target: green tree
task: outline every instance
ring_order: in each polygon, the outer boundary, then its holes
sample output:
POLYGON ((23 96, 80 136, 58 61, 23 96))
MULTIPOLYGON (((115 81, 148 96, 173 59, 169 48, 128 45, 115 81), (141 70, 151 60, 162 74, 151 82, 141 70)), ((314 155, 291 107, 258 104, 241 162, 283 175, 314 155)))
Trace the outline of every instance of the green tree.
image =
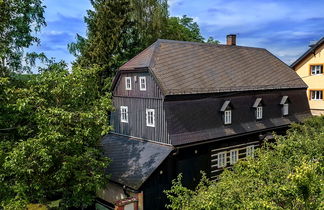
POLYGON ((167 25, 161 36, 162 38, 167 39, 185 41, 204 42, 204 39, 200 32, 200 31, 199 27, 197 23, 193 21, 193 18, 187 17, 185 14, 182 18, 176 17, 169 17, 167 23, 167 25))
POLYGON ((203 180, 196 190, 189 190, 181 184, 181 177, 174 181, 174 185, 166 193, 170 201, 169 208, 176 209, 324 209, 324 187, 323 183, 324 173, 323 161, 324 141, 324 116, 311 118, 303 124, 294 124, 288 132, 287 136, 276 136, 276 143, 268 143, 262 148, 258 150, 256 158, 238 162, 232 170, 226 170, 222 173, 218 182, 214 182, 203 180))
POLYGON ((98 90, 98 68, 94 67, 86 71, 78 67, 73 68, 72 72, 62 69, 62 65, 56 65, 49 67, 51 71, 46 71, 27 80, 24 85, 19 85, 23 79, 18 76, 19 83, 15 83, 13 78, 0 78, 0 96, 6 96, 1 99, 4 105, 0 105, 1 117, 4 113, 9 117, 0 119, 0 127, 15 128, 4 133, 0 131, 0 205, 6 208, 21 208, 29 203, 37 203, 46 204, 51 201, 60 199, 60 207, 84 207, 92 203, 97 190, 103 188, 107 182, 107 175, 103 172, 109 162, 107 158, 102 157, 98 144, 101 136, 108 132, 110 128, 108 121, 108 112, 112 110, 111 98, 108 93, 102 96, 98 90))
POLYGON ((41 28, 46 25, 44 17, 44 7, 41 0, 8 0, 4 1, 0 1, 0 76, 4 76, 11 72, 17 72, 28 71, 30 68, 29 64, 34 62, 36 53, 25 53, 24 49, 34 44, 38 44, 40 40, 35 35, 35 33, 39 32, 41 28), (27 64, 23 66, 23 61, 27 64))

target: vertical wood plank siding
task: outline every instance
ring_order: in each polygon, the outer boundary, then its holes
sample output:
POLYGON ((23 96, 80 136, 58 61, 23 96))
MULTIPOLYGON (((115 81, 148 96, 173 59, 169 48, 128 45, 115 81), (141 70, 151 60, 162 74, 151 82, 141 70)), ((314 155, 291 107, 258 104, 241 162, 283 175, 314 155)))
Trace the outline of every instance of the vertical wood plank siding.
POLYGON ((122 73, 117 83, 116 87, 114 91, 114 96, 136 97, 145 98, 163 98, 162 92, 152 77, 149 73, 124 73, 123 75, 122 73), (146 91, 140 91, 140 84, 139 77, 140 77, 145 75, 146 79, 146 91), (125 77, 131 77, 132 82, 131 83, 132 90, 126 90, 125 87, 125 77), (134 80, 134 76, 136 76, 136 81, 134 80))
POLYGON ((112 113, 111 122, 115 132, 125 135, 132 136, 163 143, 170 144, 170 142, 167 131, 167 126, 165 118, 165 114, 163 106, 163 99, 145 98, 116 97, 113 97, 115 107, 116 111, 112 113), (155 127, 150 127, 146 126, 146 108, 155 109, 155 127), (120 106, 128 106, 128 123, 124 123, 120 121, 120 106))

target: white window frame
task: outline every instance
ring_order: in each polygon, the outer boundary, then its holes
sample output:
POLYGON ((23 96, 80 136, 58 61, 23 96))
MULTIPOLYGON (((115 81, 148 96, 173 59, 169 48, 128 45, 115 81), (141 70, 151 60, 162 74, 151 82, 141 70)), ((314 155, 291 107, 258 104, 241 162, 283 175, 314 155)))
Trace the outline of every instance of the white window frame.
POLYGON ((155 127, 155 109, 146 109, 146 125, 149 127, 155 127))
POLYGON ((311 100, 323 100, 323 91, 321 90, 310 90, 310 93, 311 97, 310 95, 311 100))
POLYGON ((232 150, 230 150, 230 164, 233 165, 237 162, 239 158, 238 159, 239 155, 239 151, 236 149, 232 150))
POLYGON ((227 125, 232 123, 232 110, 225 110, 224 113, 224 124, 227 125))
POLYGON ((147 87, 146 84, 146 77, 145 76, 141 76, 140 78, 139 76, 140 86, 140 91, 146 91, 147 87), (143 84, 143 88, 142 86, 143 84))
POLYGON ((125 89, 128 90, 132 90, 132 82, 131 77, 125 77, 125 89))
POLYGON ((252 157, 253 159, 254 155, 255 147, 254 145, 249 145, 251 146, 247 146, 246 149, 246 157, 252 157))
POLYGON ((323 65, 311 65, 311 75, 318 75, 323 74, 323 65))
POLYGON ((227 166, 227 152, 221 152, 217 154, 217 167, 219 168, 223 168, 227 166))
POLYGON ((289 105, 290 104, 286 103, 282 105, 282 114, 283 116, 287 116, 289 113, 289 105))
POLYGON ((120 116, 121 122, 126 123, 128 123, 128 107, 126 106, 120 106, 120 116))
POLYGON ((256 106, 256 119, 259 120, 263 118, 263 107, 262 106, 258 106, 257 108, 256 106))

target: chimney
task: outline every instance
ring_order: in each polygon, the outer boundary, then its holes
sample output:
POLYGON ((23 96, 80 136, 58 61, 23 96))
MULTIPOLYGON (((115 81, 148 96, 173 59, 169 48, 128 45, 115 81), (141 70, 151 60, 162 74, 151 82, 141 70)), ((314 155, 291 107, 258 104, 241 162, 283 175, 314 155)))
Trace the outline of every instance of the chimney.
POLYGON ((230 34, 226 36, 227 40, 227 45, 234 45, 235 47, 236 43, 236 34, 230 34))

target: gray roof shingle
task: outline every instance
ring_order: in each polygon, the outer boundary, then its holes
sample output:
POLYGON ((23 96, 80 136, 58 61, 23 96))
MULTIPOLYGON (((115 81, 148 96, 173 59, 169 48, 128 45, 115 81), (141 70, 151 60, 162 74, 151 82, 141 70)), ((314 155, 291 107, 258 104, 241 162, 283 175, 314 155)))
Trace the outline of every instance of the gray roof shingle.
POLYGON ((202 43, 178 41, 166 40, 157 40, 156 42, 119 68, 120 71, 135 70, 139 68, 148 68, 157 80, 160 87, 165 95, 190 94, 239 91, 294 88, 307 88, 307 86, 297 74, 288 66, 265 49, 248 47, 221 45, 202 43))
POLYGON ((110 164, 107 169, 107 173, 111 175, 110 180, 132 188, 138 190, 141 186, 147 179, 164 160, 171 152, 174 148, 171 146, 167 146, 159 144, 132 138, 120 135, 114 134, 108 134, 103 138, 101 143, 103 148, 104 154, 106 156, 112 160, 110 164))

